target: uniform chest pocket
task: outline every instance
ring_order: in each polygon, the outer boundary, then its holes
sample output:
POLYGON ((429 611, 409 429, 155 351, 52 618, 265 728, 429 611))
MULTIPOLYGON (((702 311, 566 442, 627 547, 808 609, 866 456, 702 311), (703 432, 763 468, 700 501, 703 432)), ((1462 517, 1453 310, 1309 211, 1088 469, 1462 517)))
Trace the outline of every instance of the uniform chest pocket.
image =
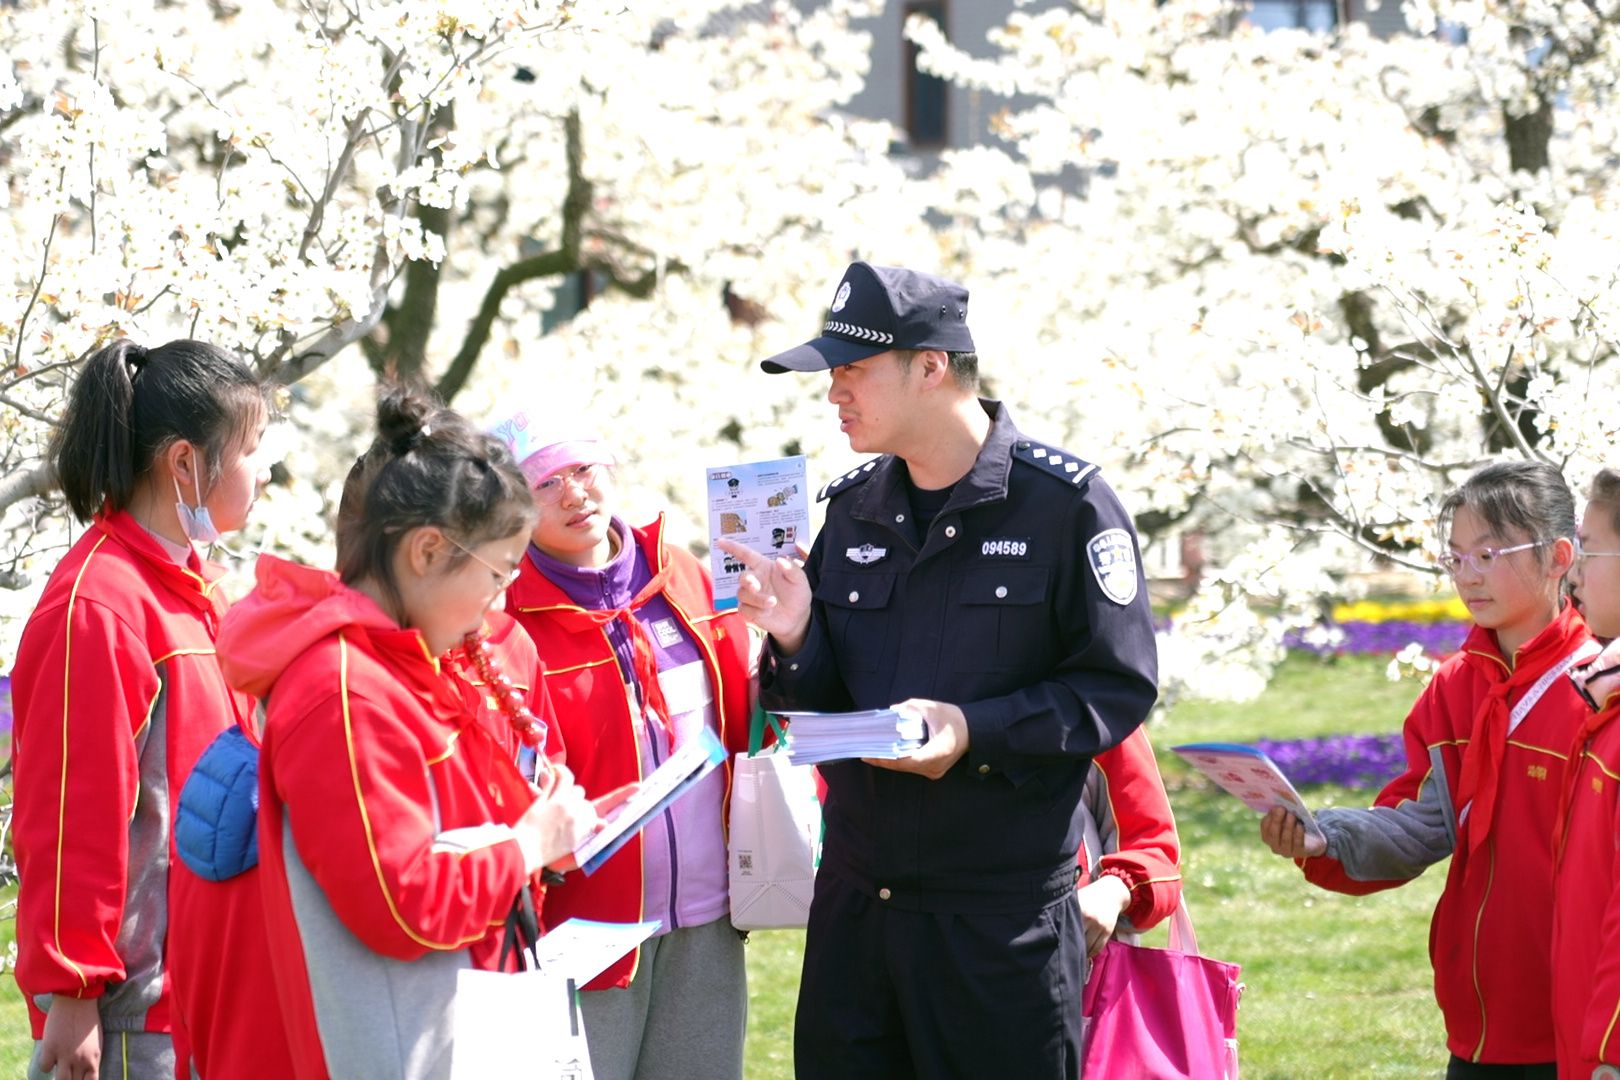
POLYGON ((1054 630, 1048 595, 1050 568, 1040 566, 1000 565, 970 569, 960 577, 955 590, 953 612, 965 640, 974 642, 977 647, 964 651, 960 659, 965 670, 1000 670, 1042 665, 1052 646, 1054 630))
POLYGON ((875 671, 884 652, 889 628, 888 610, 895 582, 894 574, 856 573, 844 571, 828 571, 823 574, 814 591, 815 598, 822 602, 831 641, 841 669, 853 671, 875 671))

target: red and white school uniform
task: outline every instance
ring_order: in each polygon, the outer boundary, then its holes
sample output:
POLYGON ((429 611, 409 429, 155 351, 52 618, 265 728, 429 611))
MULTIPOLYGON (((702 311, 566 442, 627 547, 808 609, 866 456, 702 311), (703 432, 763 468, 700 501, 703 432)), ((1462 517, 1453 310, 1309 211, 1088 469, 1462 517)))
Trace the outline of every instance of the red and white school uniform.
POLYGON ((215 657, 215 640, 226 606, 216 587, 223 570, 188 553, 184 565, 125 511, 98 515, 53 573, 22 636, 13 675, 15 790, 13 837, 20 873, 17 980, 29 1003, 33 1036, 41 1037, 45 1015, 34 999, 47 994, 100 999, 104 1056, 116 1053, 121 1033, 166 1033, 176 1036, 178 1073, 189 1075, 181 1013, 190 1025, 196 1062, 254 1062, 252 1069, 213 1068, 212 1074, 248 1077, 285 1075, 288 1056, 274 1012, 211 1017, 212 1001, 251 1001, 270 994, 269 957, 250 876, 217 885, 194 877, 175 858, 172 841, 173 808, 190 769, 215 736, 240 720, 251 734, 253 701, 228 689, 215 657))
POLYGON ((1180 901, 1179 841, 1170 804, 1146 730, 1138 727, 1124 741, 1094 757, 1083 800, 1088 816, 1081 854, 1081 886, 1112 869, 1130 888, 1131 903, 1121 916, 1130 924, 1123 929, 1139 931, 1151 928, 1174 912, 1180 901))
MULTIPOLYGON (((643 778, 639 731, 644 722, 627 687, 599 611, 583 607, 526 559, 519 577, 507 593, 507 609, 529 633, 545 662, 544 683, 557 720, 549 742, 588 793, 596 797, 643 778)), ((654 575, 668 574, 661 593, 682 633, 697 644, 716 714, 720 740, 731 754, 747 749, 750 693, 750 641, 746 625, 736 612, 716 613, 709 575, 693 556, 662 543, 663 518, 649 526, 627 530, 654 575)), ((592 875, 570 873, 564 883, 548 888, 542 919, 550 928, 573 916, 612 922, 640 921, 644 916, 645 872, 642 835, 635 836, 592 875)), ((624 956, 584 988, 590 990, 627 987, 636 971, 640 950, 624 956)), ((724 836, 731 780, 730 756, 724 766, 725 790, 713 822, 716 835, 724 836)))
POLYGON ((1600 1064, 1620 1067, 1620 721, 1620 695, 1612 695, 1599 715, 1587 715, 1575 742, 1563 802, 1566 809, 1558 840, 1552 932, 1553 1000, 1560 1077, 1587 1079, 1600 1064))
POLYGON ((482 718, 481 694, 444 670, 418 631, 400 628, 366 596, 345 586, 331 573, 264 556, 258 561, 258 586, 227 617, 220 639, 221 666, 234 686, 269 699, 260 767, 259 844, 267 920, 281 1005, 300 1079, 365 1075, 432 1076, 447 1067, 455 973, 462 967, 496 968, 504 919, 529 879, 512 827, 535 797, 504 746, 482 718))
POLYGON ((1495 1064, 1528 1064, 1554 1061, 1550 917, 1554 902, 1552 834, 1574 732, 1588 710, 1559 668, 1592 640, 1583 620, 1568 603, 1557 618, 1516 653, 1510 670, 1492 632, 1475 626, 1458 654, 1443 663, 1410 712, 1403 729, 1408 769, 1382 789, 1371 810, 1329 810, 1319 816, 1330 843, 1329 855, 1300 861, 1308 880, 1326 889, 1360 895, 1398 886, 1422 871, 1422 866, 1451 855, 1447 879, 1431 923, 1430 954, 1450 1052, 1465 1061, 1495 1064), (1345 863, 1382 844, 1392 854, 1425 848, 1428 852, 1404 871, 1353 877, 1345 863), (1507 731, 1512 708, 1539 682, 1546 688, 1510 735, 1507 731), (1332 857, 1337 833, 1352 835, 1342 860, 1332 857), (1444 834, 1433 843, 1442 821, 1454 842, 1444 834))

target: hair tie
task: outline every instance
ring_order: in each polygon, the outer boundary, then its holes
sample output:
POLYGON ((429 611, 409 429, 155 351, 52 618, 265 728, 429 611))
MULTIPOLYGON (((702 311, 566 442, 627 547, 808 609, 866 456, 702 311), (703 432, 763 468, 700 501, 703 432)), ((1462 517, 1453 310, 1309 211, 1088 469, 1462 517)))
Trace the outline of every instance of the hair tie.
POLYGON ((413 432, 401 436, 394 441, 393 448, 395 455, 402 457, 413 451, 425 440, 431 435, 432 430, 429 424, 423 423, 420 428, 413 432))
POLYGON ((148 359, 148 351, 145 347, 131 342, 125 352, 124 361, 129 370, 129 376, 131 381, 143 371, 148 359))

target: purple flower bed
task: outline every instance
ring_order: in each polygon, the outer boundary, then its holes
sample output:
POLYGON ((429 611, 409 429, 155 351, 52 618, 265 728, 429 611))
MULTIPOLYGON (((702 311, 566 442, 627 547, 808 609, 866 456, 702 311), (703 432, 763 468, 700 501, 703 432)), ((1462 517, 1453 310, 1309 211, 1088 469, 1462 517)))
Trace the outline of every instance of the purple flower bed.
POLYGON ((1455 622, 1437 622, 1429 623, 1393 620, 1380 622, 1344 622, 1333 627, 1343 635, 1335 644, 1309 640, 1320 635, 1309 631, 1290 631, 1285 637, 1286 647, 1326 655, 1356 654, 1361 655, 1395 654, 1411 642, 1418 642, 1427 654, 1443 657, 1456 652, 1466 638, 1469 628, 1468 624, 1455 622))
POLYGON ((1253 744, 1267 754, 1296 785, 1330 783, 1358 789, 1378 789, 1399 774, 1406 764, 1401 734, 1397 732, 1388 734, 1356 735, 1340 735, 1284 741, 1258 740, 1253 744))
POLYGON ((9 758, 13 716, 11 697, 11 680, 9 676, 0 676, 0 763, 9 758))

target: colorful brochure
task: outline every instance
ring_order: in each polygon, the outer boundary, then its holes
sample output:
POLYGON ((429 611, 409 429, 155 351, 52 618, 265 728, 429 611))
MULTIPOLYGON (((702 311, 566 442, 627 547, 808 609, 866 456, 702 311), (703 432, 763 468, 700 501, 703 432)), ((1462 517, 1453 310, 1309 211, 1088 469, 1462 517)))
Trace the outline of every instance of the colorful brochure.
POLYGON ((1321 837, 1320 829, 1301 797, 1282 771, 1264 752, 1250 746, 1227 743, 1196 743, 1171 748, 1199 771, 1254 810, 1263 814, 1275 807, 1285 807, 1304 824, 1308 833, 1321 837))
POLYGON ((744 568, 741 563, 713 546, 713 541, 725 537, 767 556, 792 555, 797 545, 809 546, 809 497, 806 458, 802 455, 777 460, 735 464, 707 469, 706 477, 711 545, 710 558, 717 611, 736 608, 738 583, 744 568))
POLYGON ((727 753, 717 737, 708 727, 703 727, 639 784, 635 794, 608 815, 606 826, 588 838, 573 852, 583 872, 589 876, 643 827, 718 765, 726 760, 727 753))

